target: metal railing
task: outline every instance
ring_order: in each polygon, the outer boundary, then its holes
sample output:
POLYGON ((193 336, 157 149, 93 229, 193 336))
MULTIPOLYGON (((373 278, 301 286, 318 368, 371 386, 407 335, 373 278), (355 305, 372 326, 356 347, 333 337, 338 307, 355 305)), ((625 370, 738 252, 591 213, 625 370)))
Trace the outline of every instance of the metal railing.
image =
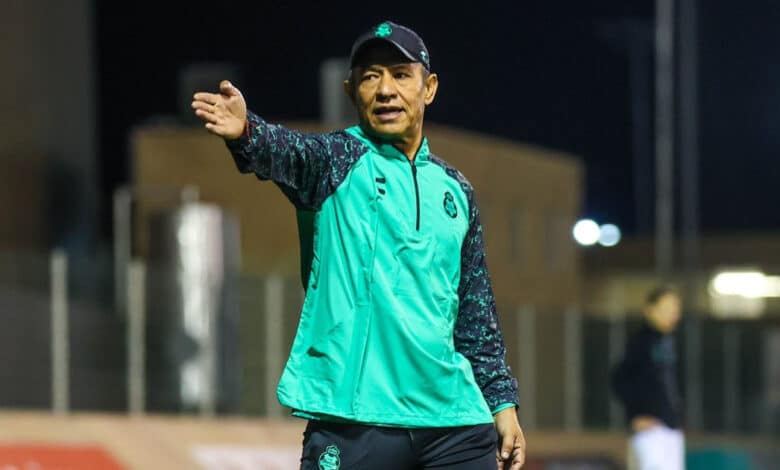
MULTIPOLYGON (((176 397, 180 390, 161 390, 169 385, 155 386, 148 365, 159 366, 160 354, 178 333, 159 335, 159 319, 165 313, 157 300, 162 293, 159 281, 149 282, 168 275, 135 259, 126 270, 126 318, 113 315, 113 301, 77 298, 69 288, 76 274, 69 266, 90 264, 71 260, 61 251, 54 251, 49 256, 48 273, 37 256, 30 255, 30 262, 19 262, 24 271, 11 276, 12 269, 0 270, 0 297, 7 297, 1 315, 8 315, 4 351, 17 351, 17 355, 1 362, 9 368, 0 372, 12 385, 14 373, 26 380, 17 381, 22 390, 9 394, 10 386, 0 390, 0 407, 49 407, 54 413, 67 413, 75 409, 113 410, 134 413, 173 411, 213 416, 224 413, 276 417, 288 415, 276 400, 275 388, 292 342, 303 297, 298 279, 243 277, 228 280, 239 293, 240 323, 232 336, 220 337, 220 310, 214 309, 204 341, 184 338, 186 355, 205 354, 197 380, 203 393, 197 394, 197 402, 166 408, 153 399, 156 393, 169 392, 176 397), (224 375, 219 372, 227 368, 240 377, 239 398, 224 405, 224 375), (49 400, 26 399, 25 390, 40 393, 32 389, 49 382, 49 400), (18 335, 8 329, 17 328, 27 336, 19 341, 40 341, 32 348, 12 345, 18 335), (225 341, 239 346, 240 356, 223 356, 225 341), (151 335, 162 338, 164 349, 150 349, 151 335), (119 344, 110 355, 104 348, 113 344, 119 344), (93 318, 111 321, 109 329, 93 318), (37 352, 43 348, 48 351, 48 361, 37 352), (90 388, 92 395, 81 393, 81 386, 90 388), (7 299, 23 295, 23 300, 7 299), (32 266, 38 273, 30 276, 32 266)), ((528 429, 615 430, 624 428, 622 412, 609 390, 609 370, 622 354, 626 336, 638 325, 638 317, 612 317, 584 314, 574 307, 563 313, 545 312, 528 305, 502 311, 502 327, 508 349, 507 359, 520 380, 520 417, 528 429)), ((778 404, 772 401, 778 385, 771 382, 771 342, 777 341, 778 325, 770 320, 727 321, 693 315, 683 324, 678 336, 682 386, 686 404, 687 429, 715 432, 769 435, 780 432, 778 404)), ((169 370, 176 374, 180 364, 172 364, 169 370)), ((110 272, 111 265, 94 262, 110 272)))

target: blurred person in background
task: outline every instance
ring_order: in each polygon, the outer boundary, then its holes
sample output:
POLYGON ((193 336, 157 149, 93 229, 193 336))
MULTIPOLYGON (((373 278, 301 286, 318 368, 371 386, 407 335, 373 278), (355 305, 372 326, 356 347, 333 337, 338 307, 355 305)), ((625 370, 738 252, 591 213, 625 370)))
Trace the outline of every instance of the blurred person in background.
POLYGON ((517 383, 505 361, 505 350, 485 260, 482 229, 472 187, 462 174, 431 152, 423 131, 424 110, 435 100, 439 77, 431 71, 429 53, 421 38, 411 29, 386 21, 360 36, 352 47, 349 76, 343 87, 357 109, 359 125, 327 134, 306 134, 268 123, 248 109, 240 91, 228 81, 221 82, 218 93, 195 93, 192 106, 209 131, 224 139, 240 171, 275 182, 298 210, 314 211, 313 250, 302 313, 294 343, 276 392, 281 403, 291 408, 294 415, 309 420, 303 439, 302 469, 405 469, 444 468, 456 470, 519 469, 524 462, 525 442, 517 417, 517 383))
POLYGON ((685 466, 685 449, 684 436, 681 430, 681 400, 677 379, 677 357, 674 334, 681 316, 681 300, 678 292, 671 286, 664 286, 653 289, 647 295, 643 311, 645 323, 628 341, 624 358, 613 371, 612 381, 614 390, 625 408, 632 435, 629 442, 629 470, 683 470, 685 466))

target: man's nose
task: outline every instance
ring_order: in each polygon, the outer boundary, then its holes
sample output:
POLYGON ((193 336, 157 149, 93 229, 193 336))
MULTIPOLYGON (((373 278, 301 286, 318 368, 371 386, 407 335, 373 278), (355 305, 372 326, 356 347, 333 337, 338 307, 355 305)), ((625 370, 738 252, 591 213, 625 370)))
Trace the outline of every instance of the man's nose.
POLYGON ((377 89, 377 94, 380 99, 389 99, 395 96, 396 91, 391 74, 382 74, 380 80, 379 85, 377 89))

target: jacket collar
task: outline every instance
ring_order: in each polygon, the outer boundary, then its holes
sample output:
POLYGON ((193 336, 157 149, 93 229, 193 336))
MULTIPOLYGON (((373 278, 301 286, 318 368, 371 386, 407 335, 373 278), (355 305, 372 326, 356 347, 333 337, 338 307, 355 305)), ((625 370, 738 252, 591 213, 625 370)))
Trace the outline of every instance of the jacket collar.
MULTIPOLYGON (((360 126, 352 126, 345 131, 354 136, 367 145, 374 151, 386 157, 408 161, 407 156, 400 151, 390 142, 369 134, 364 131, 360 126)), ((421 144, 415 156, 415 162, 417 163, 429 161, 430 151, 427 137, 423 136, 421 144)))

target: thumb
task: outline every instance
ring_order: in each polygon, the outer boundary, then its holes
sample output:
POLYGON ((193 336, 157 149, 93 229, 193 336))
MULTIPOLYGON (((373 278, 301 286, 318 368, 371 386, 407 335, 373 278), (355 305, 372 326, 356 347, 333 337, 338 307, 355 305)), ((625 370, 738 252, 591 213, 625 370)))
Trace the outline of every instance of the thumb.
POLYGON ((238 96, 242 93, 228 80, 222 80, 219 85, 220 93, 229 96, 238 96))
POLYGON ((501 459, 505 460, 509 459, 511 455, 514 448, 514 441, 513 437, 510 432, 509 434, 503 436, 501 440, 500 455, 501 459))

